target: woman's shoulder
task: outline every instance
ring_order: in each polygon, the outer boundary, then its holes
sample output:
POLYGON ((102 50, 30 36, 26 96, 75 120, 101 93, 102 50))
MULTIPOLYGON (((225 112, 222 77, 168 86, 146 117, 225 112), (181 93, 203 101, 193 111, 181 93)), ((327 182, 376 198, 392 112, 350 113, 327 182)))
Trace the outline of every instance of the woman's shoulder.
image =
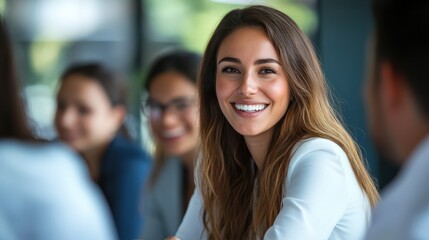
POLYGON ((324 138, 316 137, 301 140, 295 145, 293 150, 289 167, 289 172, 293 171, 298 165, 311 165, 324 164, 329 163, 329 165, 336 166, 343 168, 345 165, 344 163, 348 162, 348 158, 346 154, 342 148, 336 143, 331 140, 324 138))
POLYGON ((151 187, 147 189, 147 194, 145 194, 146 201, 150 203, 155 209, 164 209, 161 211, 174 215, 173 219, 177 219, 180 223, 182 207, 183 187, 183 183, 182 178, 183 176, 182 167, 179 159, 173 158, 167 160, 161 171, 155 181, 151 187))
POLYGON ((116 179, 135 181, 141 181, 138 179, 145 179, 149 173, 149 172, 152 167, 152 160, 151 156, 138 145, 128 140, 121 137, 115 137, 110 144, 104 154, 101 162, 101 175, 116 175, 119 177, 116 179))
POLYGON ((160 190, 160 191, 165 193, 166 189, 176 188, 178 184, 179 185, 180 185, 182 181, 181 180, 183 174, 182 169, 183 168, 180 159, 174 158, 170 158, 165 161, 165 162, 153 186, 153 190, 155 191, 160 190))
POLYGON ((105 155, 106 158, 119 159, 122 161, 148 161, 151 159, 149 153, 142 147, 135 142, 131 140, 126 139, 120 136, 116 136, 109 145, 105 155))
POLYGON ((311 138, 303 139, 296 144, 293 150, 293 156, 291 157, 295 158, 315 151, 322 151, 330 153, 336 155, 341 155, 345 154, 344 150, 336 143, 334 141, 324 138, 317 137, 313 137, 311 138))

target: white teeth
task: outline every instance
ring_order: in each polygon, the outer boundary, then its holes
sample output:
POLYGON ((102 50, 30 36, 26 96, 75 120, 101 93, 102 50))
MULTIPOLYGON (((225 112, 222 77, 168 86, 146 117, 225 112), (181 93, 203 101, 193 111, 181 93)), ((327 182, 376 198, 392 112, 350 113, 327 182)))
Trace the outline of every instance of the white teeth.
POLYGON ((238 104, 233 105, 239 110, 247 112, 255 112, 260 111, 266 108, 267 105, 265 104, 250 105, 238 104))
POLYGON ((181 128, 182 129, 178 129, 166 131, 162 132, 162 137, 167 138, 173 138, 181 136, 184 134, 185 134, 185 129, 181 128))

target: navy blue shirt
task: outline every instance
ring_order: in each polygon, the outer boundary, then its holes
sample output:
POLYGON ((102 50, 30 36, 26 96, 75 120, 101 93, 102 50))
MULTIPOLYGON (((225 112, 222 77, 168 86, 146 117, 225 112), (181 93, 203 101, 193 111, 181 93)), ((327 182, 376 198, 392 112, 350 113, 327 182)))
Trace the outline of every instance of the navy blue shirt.
POLYGON ((98 184, 103 192, 110 207, 120 240, 130 240, 140 238, 143 221, 140 208, 140 201, 146 181, 150 172, 152 162, 150 155, 146 152, 138 145, 129 141, 117 135, 109 145, 105 153, 101 162, 100 176, 98 184))

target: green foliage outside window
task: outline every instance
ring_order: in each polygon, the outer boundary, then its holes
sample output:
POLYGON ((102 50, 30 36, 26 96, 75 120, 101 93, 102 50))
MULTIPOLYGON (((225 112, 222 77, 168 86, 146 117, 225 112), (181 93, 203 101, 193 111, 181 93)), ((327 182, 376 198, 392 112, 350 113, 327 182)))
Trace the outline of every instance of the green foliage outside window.
MULTIPOLYGON (((178 42, 185 48, 199 52, 203 51, 208 40, 214 28, 223 16, 232 9, 243 7, 248 4, 234 4, 226 2, 238 2, 233 0, 228 1, 224 0, 213 1, 205 0, 147 0, 145 4, 147 11, 149 29, 148 33, 149 41, 157 41, 178 42)), ((317 17, 315 11, 305 4, 290 0, 267 0, 265 1, 245 1, 251 4, 262 4, 277 8, 290 16, 296 21, 303 31, 310 35, 314 32, 317 27, 317 17)))

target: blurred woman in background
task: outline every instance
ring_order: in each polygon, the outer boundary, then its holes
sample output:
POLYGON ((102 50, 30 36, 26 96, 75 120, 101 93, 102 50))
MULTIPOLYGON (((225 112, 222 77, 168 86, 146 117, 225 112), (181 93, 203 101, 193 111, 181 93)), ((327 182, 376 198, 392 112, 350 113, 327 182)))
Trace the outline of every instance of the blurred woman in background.
POLYGON ((143 111, 149 119, 152 132, 156 144, 155 157, 155 165, 149 183, 149 191, 147 195, 145 213, 145 225, 143 233, 143 239, 162 239, 168 235, 174 235, 182 219, 194 189, 194 180, 193 176, 195 155, 198 143, 199 125, 196 103, 196 78, 201 58, 198 54, 181 50, 176 50, 160 56, 151 66, 145 82, 145 89, 148 94, 148 98, 143 107, 143 111))
POLYGON ((81 154, 87 164, 92 178, 100 187, 104 194, 111 209, 120 239, 127 240, 138 238, 141 234, 141 228, 143 221, 139 207, 139 202, 145 181, 149 173, 151 163, 149 155, 139 146, 126 139, 118 133, 123 127, 123 122, 126 115, 125 90, 122 79, 116 74, 102 65, 95 63, 88 63, 73 66, 66 70, 61 77, 61 82, 57 98, 57 108, 55 118, 55 123, 59 138, 81 154))
POLYGON ((99 189, 92 183, 86 168, 75 153, 65 146, 59 143, 49 144, 42 143, 34 140, 30 129, 21 98, 21 93, 15 73, 12 56, 12 52, 4 21, 0 15, 0 175, 0 239, 14 240, 19 239, 53 240, 59 239, 68 240, 81 239, 85 240, 104 239, 116 239, 113 223, 106 204, 99 189))

